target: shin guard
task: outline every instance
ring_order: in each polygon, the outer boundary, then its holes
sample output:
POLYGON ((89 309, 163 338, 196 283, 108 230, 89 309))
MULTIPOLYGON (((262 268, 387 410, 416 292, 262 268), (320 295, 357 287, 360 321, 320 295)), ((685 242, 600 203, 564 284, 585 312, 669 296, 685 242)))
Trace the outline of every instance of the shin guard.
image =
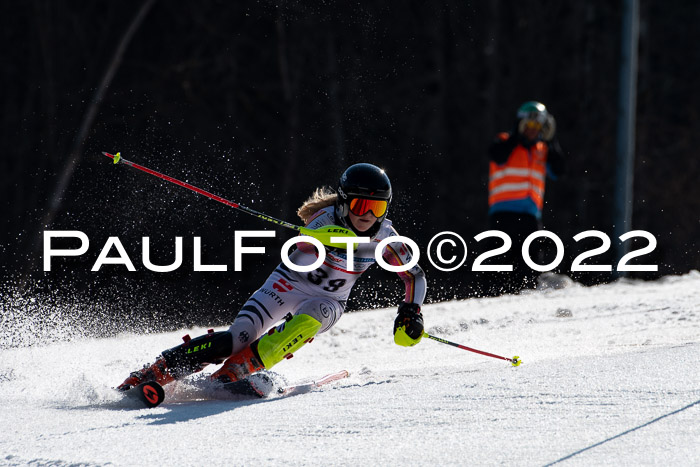
POLYGON ((320 329, 322 325, 317 319, 305 314, 300 314, 294 316, 287 322, 276 328, 271 329, 267 334, 263 336, 254 344, 255 350, 265 368, 270 368, 285 358, 290 358, 299 349, 308 342, 310 342, 320 329))
POLYGON ((185 335, 185 343, 173 348, 166 350, 161 354, 166 363, 169 373, 176 379, 181 378, 193 373, 200 371, 209 364, 217 364, 223 362, 226 358, 230 356, 233 348, 233 342, 231 333, 227 331, 221 332, 211 332, 193 339, 185 335))

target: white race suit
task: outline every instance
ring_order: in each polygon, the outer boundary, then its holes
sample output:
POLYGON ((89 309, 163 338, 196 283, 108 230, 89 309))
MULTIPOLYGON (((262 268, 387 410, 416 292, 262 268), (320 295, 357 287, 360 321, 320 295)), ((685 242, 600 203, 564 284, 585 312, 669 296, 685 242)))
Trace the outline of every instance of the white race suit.
MULTIPOLYGON (((370 243, 359 244, 354 252, 353 271, 348 270, 346 250, 327 249, 325 262, 312 272, 297 272, 281 264, 275 269, 262 286, 245 303, 229 329, 233 337, 233 355, 243 349, 288 315, 308 314, 321 323, 320 334, 330 329, 341 317, 351 290, 360 275, 376 262, 375 249, 378 243, 387 238, 398 235, 389 219, 385 219, 370 243)), ((426 282, 423 270, 417 264, 407 271, 398 273, 405 283, 405 302, 422 305, 426 294, 426 282)), ((412 257, 410 249, 401 242, 389 242, 382 252, 383 259, 392 266, 408 264, 412 257)), ((312 244, 300 242, 297 249, 289 254, 290 261, 299 266, 306 266, 314 263, 318 258, 318 252, 312 244)), ((307 224, 308 228, 315 229, 328 225, 337 225, 334 206, 330 206, 317 211, 307 224)))

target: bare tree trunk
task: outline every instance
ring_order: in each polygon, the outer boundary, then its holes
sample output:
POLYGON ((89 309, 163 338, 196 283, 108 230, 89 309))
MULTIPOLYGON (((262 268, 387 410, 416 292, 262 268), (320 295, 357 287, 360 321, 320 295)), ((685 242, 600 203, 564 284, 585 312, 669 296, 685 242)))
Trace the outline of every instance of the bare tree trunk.
MULTIPOLYGON (((105 94, 122 60, 124 54, 132 38, 156 0, 147 0, 141 7, 122 37, 99 86, 96 89, 92 99, 83 117, 81 125, 72 145, 68 160, 48 201, 49 205, 47 210, 36 233, 36 239, 33 246, 33 253, 38 252, 43 236, 43 230, 49 227, 60 210, 65 192, 82 157, 83 145, 91 128, 105 94)), ((24 279, 33 272, 38 254, 29 254, 28 268, 25 272, 24 279)))
MULTIPOLYGON (((50 19, 52 15, 51 6, 51 2, 42 2, 42 4, 38 3, 34 4, 35 9, 40 48, 42 61, 46 78, 43 92, 45 101, 46 117, 45 121, 46 127, 46 143, 47 153, 54 153, 56 149, 56 102, 53 51, 51 48, 50 37, 52 33, 52 22, 50 19)), ((53 164, 57 163, 56 158, 49 158, 49 163, 53 172, 53 164)))
POLYGON ((329 79, 328 88, 330 104, 330 116, 332 141, 335 149, 333 156, 335 173, 340 173, 346 168, 346 150, 345 145, 342 112, 341 104, 339 100, 339 83, 337 57, 334 32, 329 31, 327 41, 327 46, 326 50, 327 54, 329 79))
POLYGON ((278 57, 285 101, 288 111, 286 142, 288 146, 286 152, 287 156, 284 162, 284 175, 281 186, 281 199, 279 215, 283 219, 289 215, 291 209, 289 192, 296 178, 299 148, 298 136, 299 132, 299 98, 297 94, 297 85, 299 81, 300 67, 290 70, 286 38, 286 33, 282 19, 278 17, 277 26, 279 45, 278 57))
MULTIPOLYGON (((446 6, 444 4, 433 12, 426 19, 428 29, 427 34, 431 45, 429 55, 431 59, 430 68, 426 77, 427 98, 428 108, 424 110, 423 116, 426 127, 426 140, 429 145, 429 151, 436 157, 443 159, 447 156, 447 140, 448 136, 446 128, 447 123, 446 94, 446 69, 448 65, 445 58, 446 50, 445 30, 447 22, 446 6)), ((440 183, 437 188, 439 197, 449 196, 449 183, 440 183)), ((400 158, 398 168, 404 174, 411 166, 406 159, 400 158)), ((443 174, 446 180, 450 180, 452 174, 447 172, 443 174)), ((449 170, 446 166, 445 171, 449 170)))
POLYGON ((482 108, 484 112, 484 126, 487 138, 493 138, 498 130, 496 127, 496 111, 501 112, 500 103, 498 100, 499 92, 499 68, 500 62, 499 58, 500 18, 501 3, 500 0, 493 0, 488 3, 490 17, 487 23, 486 36, 484 53, 486 64, 487 78, 483 93, 485 104, 482 108))
POLYGON ((287 56, 287 44, 285 27, 282 18, 278 15, 276 23, 276 29, 278 37, 278 61, 282 86, 285 102, 291 101, 291 86, 289 74, 289 64, 287 56))
MULTIPOLYGON (((593 97, 596 93, 594 84, 598 79, 593 48, 595 29, 595 22, 598 13, 595 6, 587 3, 577 4, 578 16, 582 18, 581 22, 583 41, 583 55, 580 73, 582 77, 581 93, 579 97, 580 107, 577 113, 577 124, 582 128, 595 128, 595 120, 601 116, 594 114, 595 102, 593 97)), ((576 191, 576 205, 579 216, 578 222, 582 225, 595 225, 596 213, 590 209, 589 197, 595 192, 600 181, 586 177, 580 177, 579 187, 576 191)), ((575 156, 571 158, 574 165, 589 148, 584 146, 576 148, 579 154, 574 153, 573 148, 564 148, 564 151, 569 151, 575 156)), ((569 173, 575 173, 576 168, 570 166, 569 173)))

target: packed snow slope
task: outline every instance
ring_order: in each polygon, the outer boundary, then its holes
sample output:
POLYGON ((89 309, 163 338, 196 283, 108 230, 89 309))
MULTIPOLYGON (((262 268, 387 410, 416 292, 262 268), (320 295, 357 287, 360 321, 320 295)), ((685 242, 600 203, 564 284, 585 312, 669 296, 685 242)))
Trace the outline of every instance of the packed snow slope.
POLYGON ((334 328, 273 369, 291 383, 343 369, 350 370, 351 377, 305 394, 261 400, 234 400, 197 389, 197 380, 167 386, 167 402, 155 409, 135 409, 110 389, 162 350, 178 344, 183 334, 199 335, 207 330, 193 329, 174 333, 146 335, 123 334, 113 338, 74 340, 0 350, 0 465, 414 465, 648 465, 700 466, 700 272, 649 282, 626 281, 590 288, 574 286, 559 290, 534 291, 515 296, 447 302, 423 307, 427 331, 464 345, 508 357, 521 356, 521 367, 425 339, 413 349, 393 345, 391 332, 395 309, 387 309, 349 313, 334 328))

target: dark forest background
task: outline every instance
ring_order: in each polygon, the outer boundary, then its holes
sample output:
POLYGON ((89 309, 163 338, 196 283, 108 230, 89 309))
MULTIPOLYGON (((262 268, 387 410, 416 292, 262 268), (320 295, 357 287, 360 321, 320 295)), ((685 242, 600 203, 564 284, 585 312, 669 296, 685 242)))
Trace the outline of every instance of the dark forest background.
MULTIPOLYGON (((558 135, 568 161, 568 176, 547 185, 544 225, 564 240, 568 253, 558 272, 566 273, 574 256, 598 245, 594 240, 575 243, 573 235, 594 228, 612 234, 622 1, 395 1, 391 2, 295 1, 119 1, 26 0, 1 2, 2 37, 1 214, 0 254, 4 287, 16 297, 29 294, 42 312, 53 306, 88 316, 99 308, 101 316, 172 326, 230 323, 240 304, 259 286, 279 260, 279 245, 294 234, 127 167, 115 167, 100 152, 121 152, 124 157, 263 212, 299 224, 294 211, 317 185, 334 185, 345 166, 365 160, 385 168, 396 192, 389 216, 400 232, 418 241, 423 253, 431 236, 446 229, 457 232, 469 242, 469 260, 458 272, 440 273, 423 260, 429 281, 431 302, 482 295, 497 276, 469 271, 475 256, 487 249, 472 237, 487 229, 487 147, 497 132, 511 129, 517 107, 526 100, 542 100, 557 119, 558 135), (90 238, 90 250, 81 258, 54 259, 51 272, 44 273, 40 239, 44 230, 82 230, 90 238), (267 255, 246 259, 243 272, 233 272, 233 230, 276 229, 277 239, 257 242, 269 248, 267 255), (123 266, 104 266, 98 273, 89 271, 109 236, 119 236, 138 271, 130 274, 123 266), (147 272, 141 261, 141 237, 151 237, 153 262, 172 263, 175 236, 184 236, 184 265, 174 273, 147 272), (201 236, 205 263, 228 264, 229 272, 192 272, 192 237, 201 236), (120 56, 115 54, 131 27, 135 28, 120 56)), ((633 228, 651 231, 658 240, 657 249, 640 262, 658 264, 659 272, 631 275, 645 280, 690 271, 700 265, 700 161, 700 95, 697 84, 700 69, 700 2, 641 0, 633 228)), ((355 309, 398 304, 404 289, 395 275, 376 268, 357 286, 350 305, 355 309)), ((572 278, 588 285, 611 280, 607 273, 577 273, 572 278)), ((611 251, 595 261, 612 264, 611 251)))

